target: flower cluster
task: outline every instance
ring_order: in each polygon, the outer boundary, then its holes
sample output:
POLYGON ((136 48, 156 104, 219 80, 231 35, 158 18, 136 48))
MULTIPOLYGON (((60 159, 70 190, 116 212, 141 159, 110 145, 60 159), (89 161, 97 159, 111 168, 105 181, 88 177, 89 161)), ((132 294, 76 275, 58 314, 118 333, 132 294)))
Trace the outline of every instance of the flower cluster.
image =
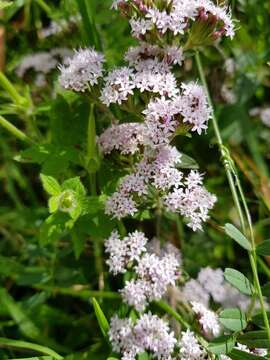
POLYGON ((177 165, 181 165, 181 155, 176 148, 168 145, 145 151, 143 158, 135 167, 135 171, 131 174, 123 178, 117 190, 106 202, 106 213, 120 219, 128 215, 134 215, 138 210, 138 208, 145 197, 150 196, 152 187, 161 193, 161 200, 166 210, 179 213, 187 219, 189 225, 194 231, 202 228, 202 222, 206 221, 208 217, 208 212, 214 205, 216 201, 216 197, 208 192, 202 185, 202 177, 197 171, 191 171, 185 178, 183 172, 177 169, 177 165))
POLYGON ((113 232, 110 237, 106 240, 105 245, 106 252, 110 254, 107 262, 113 275, 126 272, 128 266, 129 271, 133 268, 135 277, 126 283, 124 288, 120 291, 125 302, 139 311, 144 311, 148 303, 155 300, 159 300, 166 292, 169 285, 174 285, 179 275, 180 260, 177 253, 168 248, 159 255, 154 253, 146 252, 146 244, 147 240, 143 233, 136 231, 129 234, 121 241, 118 232, 113 232))
POLYGON ((154 358, 161 360, 171 360, 173 351, 177 341, 175 338, 174 333, 170 331, 168 324, 154 314, 153 316, 150 312, 142 315, 134 324, 129 318, 124 319, 120 319, 115 315, 111 320, 109 336, 114 351, 122 354, 121 360, 135 360, 137 355, 142 353, 148 351, 152 354, 154 358))
POLYGON ((151 39, 152 41, 165 35, 178 36, 193 33, 198 29, 205 33, 203 40, 213 41, 224 36, 232 38, 234 35, 234 26, 230 12, 226 7, 217 6, 210 0, 167 0, 160 2, 156 1, 138 0, 117 0, 113 2, 112 8, 120 9, 124 15, 130 18, 130 24, 133 36, 139 39, 151 39))
POLYGON ((79 92, 84 92, 85 90, 98 83, 98 79, 102 76, 103 70, 104 56, 101 54, 90 48, 82 49, 75 52, 75 55, 67 60, 67 64, 60 66, 61 75, 60 76, 59 81, 62 87, 66 89, 70 89, 79 92))
POLYGON ((201 303, 195 302, 191 302, 192 308, 194 312, 198 317, 199 322, 202 328, 204 335, 209 338, 216 337, 221 334, 221 327, 219 323, 217 314, 214 312, 208 309, 201 303))
POLYGON ((210 299, 211 298, 217 303, 221 304, 223 308, 234 307, 238 307, 246 311, 250 303, 250 299, 245 295, 241 294, 238 290, 225 281, 224 274, 223 270, 219 269, 213 269, 209 267, 201 269, 198 275, 197 279, 192 279, 187 282, 184 286, 179 297, 191 302, 194 301, 199 302, 208 308, 209 307, 210 299))
POLYGON ((125 123, 118 125, 113 125, 105 130, 99 138, 98 140, 101 150, 103 154, 110 154, 114 150, 118 150, 122 155, 132 154, 132 155, 139 151, 144 144, 144 130, 145 128, 143 124, 137 123, 125 123))
POLYGON ((181 358, 183 360, 201 360, 205 359, 206 353, 206 352, 203 348, 198 342, 193 332, 189 330, 185 331, 187 332, 182 332, 182 336, 180 342, 179 341, 181 358))

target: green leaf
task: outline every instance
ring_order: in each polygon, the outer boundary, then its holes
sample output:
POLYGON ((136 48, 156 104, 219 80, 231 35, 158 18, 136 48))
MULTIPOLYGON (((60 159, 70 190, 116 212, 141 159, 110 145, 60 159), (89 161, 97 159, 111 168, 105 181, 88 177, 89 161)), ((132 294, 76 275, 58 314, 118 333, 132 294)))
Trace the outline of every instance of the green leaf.
POLYGON ((36 326, 28 317, 20 307, 9 294, 4 288, 0 288, 0 304, 5 307, 8 311, 13 320, 14 320, 19 327, 22 334, 31 339, 37 340, 40 336, 41 337, 40 331, 36 326))
POLYGON ((235 345, 235 341, 234 337, 228 336, 221 336, 217 338, 210 342, 208 347, 209 351, 213 353, 218 355, 221 354, 227 354, 232 350, 235 345))
MULTIPOLYGON (((252 322, 257 325, 257 326, 261 328, 265 328, 265 324, 263 315, 261 314, 263 313, 258 313, 252 317, 252 322)), ((270 313, 268 310, 267 315, 270 323, 270 313)))
POLYGON ((76 0, 78 5, 79 10, 82 17, 83 24, 84 28, 85 39, 86 45, 94 46, 97 50, 101 50, 101 42, 96 27, 94 20, 95 14, 92 3, 86 0, 76 0))
POLYGON ((177 168, 184 169, 199 169, 199 166, 197 162, 191 157, 183 153, 181 153, 181 161, 178 165, 177 163, 177 168))
POLYGON ((225 226, 225 230, 226 234, 232 238, 234 240, 242 247, 248 251, 252 251, 252 247, 250 243, 246 237, 233 225, 228 223, 225 226))
POLYGON ((43 174, 40 175, 44 190, 49 194, 55 196, 59 195, 61 192, 61 187, 57 180, 53 177, 51 176, 47 176, 43 174))
POLYGON ((97 319, 101 330, 104 337, 106 338, 109 330, 109 324, 99 304, 95 298, 92 299, 92 300, 95 313, 97 319))
POLYGON ((63 357, 55 352, 55 351, 48 348, 40 345, 18 340, 9 339, 5 338, 0 338, 0 346, 4 346, 13 348, 25 349, 39 352, 50 356, 54 359, 59 360, 63 359, 63 357))
POLYGON ((50 144, 46 144, 44 145, 35 145, 24 151, 14 158, 16 161, 24 163, 36 163, 41 165, 43 174, 56 177, 65 172, 68 167, 72 164, 80 164, 79 151, 75 148, 71 146, 65 146, 50 144))
POLYGON ((242 344, 246 345, 250 348, 259 348, 270 349, 270 342, 268 336, 267 331, 260 330, 258 331, 254 331, 248 332, 242 335, 238 336, 237 341, 242 344))
POLYGON ((51 196, 53 197, 49 198, 48 205, 50 214, 51 213, 53 213, 57 211, 59 206, 59 196, 51 196))
POLYGON ((40 356, 38 357, 24 358, 8 359, 11 360, 55 360, 55 357, 47 356, 40 356))
POLYGON ((234 269, 230 268, 226 268, 225 271, 224 276, 227 281, 233 286, 238 289, 238 290, 244 294, 248 295, 252 295, 252 294, 254 291, 253 287, 249 280, 240 272, 234 269))
POLYGON ((265 359, 267 358, 251 354, 237 349, 233 349, 230 353, 229 355, 232 360, 256 360, 265 359))
POLYGON ((86 195, 86 191, 79 177, 75 177, 67 180, 62 184, 62 190, 72 190, 77 193, 77 194, 82 196, 86 195))
POLYGON ((232 309, 226 309, 221 312, 219 316, 219 320, 222 325, 228 329, 234 331, 240 331, 246 328, 247 324, 247 322, 245 314, 239 309, 235 308, 230 308, 232 309))
POLYGON ((267 240, 263 242, 256 247, 256 251, 258 255, 266 256, 270 256, 270 240, 267 240))
POLYGON ((143 353, 138 355, 138 360, 148 360, 149 358, 148 354, 145 352, 143 353))
POLYGON ((71 221, 70 216, 66 213, 60 212, 56 212, 49 216, 41 226, 40 231, 40 240, 41 244, 46 245, 44 244, 52 243, 62 238, 66 231, 67 227, 71 224, 70 219, 71 221))

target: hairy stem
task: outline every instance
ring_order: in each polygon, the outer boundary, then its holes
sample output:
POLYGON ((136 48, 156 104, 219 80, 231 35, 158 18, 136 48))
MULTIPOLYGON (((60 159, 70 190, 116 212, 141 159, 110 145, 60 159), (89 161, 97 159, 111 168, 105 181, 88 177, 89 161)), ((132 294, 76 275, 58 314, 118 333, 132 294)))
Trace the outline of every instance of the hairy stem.
POLYGON ((247 222, 250 234, 249 238, 252 245, 252 251, 249 252, 249 258, 254 279, 254 284, 260 303, 263 317, 269 340, 270 340, 270 327, 268 318, 262 293, 258 273, 257 264, 256 247, 251 217, 237 172, 234 168, 234 164, 228 149, 224 146, 214 109, 212 101, 203 69, 199 53, 197 50, 195 57, 200 77, 206 92, 209 104, 211 107, 213 112, 212 117, 213 126, 217 141, 219 147, 230 188, 239 217, 242 230, 246 235, 245 217, 247 222), (240 200, 241 199, 245 211, 243 211, 240 200))

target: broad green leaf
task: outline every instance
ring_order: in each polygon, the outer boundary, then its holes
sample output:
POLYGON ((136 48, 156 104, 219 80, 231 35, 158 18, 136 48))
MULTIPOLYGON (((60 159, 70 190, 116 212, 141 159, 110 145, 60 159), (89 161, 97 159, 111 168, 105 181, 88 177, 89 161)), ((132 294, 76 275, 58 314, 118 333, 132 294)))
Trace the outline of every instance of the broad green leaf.
POLYGON ((208 347, 209 351, 213 353, 218 355, 221 354, 227 354, 232 350, 235 345, 235 341, 234 337, 228 336, 221 336, 215 339, 210 342, 208 347))
POLYGON ((16 161, 24 163, 36 163, 41 165, 43 174, 51 176, 58 176, 64 172, 72 164, 80 164, 80 160, 79 156, 80 152, 75 147, 50 144, 46 144, 44 145, 35 145, 17 155, 15 158, 16 161))
POLYGON ((76 231, 77 229, 78 228, 74 227, 71 232, 71 237, 73 245, 73 247, 76 259, 80 259, 79 258, 84 249, 84 246, 87 238, 78 231, 76 231))
POLYGON ((107 337, 107 334, 109 330, 109 324, 99 304, 95 298, 93 298, 92 301, 94 308, 95 314, 99 324, 101 330, 104 337, 107 337))
POLYGON ((265 240, 267 241, 264 241, 256 247, 256 251, 258 255, 266 256, 270 256, 270 240, 265 240))
POLYGON ((41 345, 23 341, 10 339, 4 338, 0 338, 0 346, 2 346, 14 348, 25 349, 39 352, 40 353, 46 354, 50 356, 55 360, 59 360, 63 359, 63 357, 55 352, 55 351, 46 347, 42 346, 41 345))
POLYGON ((229 355, 232 360, 260 360, 265 359, 267 358, 251 354, 237 349, 233 349, 230 353, 229 355))
POLYGON ((234 240, 242 247, 248 251, 251 251, 252 249, 251 245, 247 238, 233 225, 228 223, 225 226, 225 230, 226 234, 234 240))
POLYGON ((44 190, 49 194, 53 196, 56 196, 60 194, 61 192, 61 187, 57 180, 51 176, 46 176, 48 175, 41 174, 40 176, 44 190))
POLYGON ((249 280, 240 272, 234 269, 230 268, 226 268, 225 271, 224 276, 227 281, 233 286, 238 289, 238 290, 244 294, 248 295, 252 295, 252 294, 254 291, 253 287, 249 280))
POLYGON ((234 308, 229 308, 231 309, 226 309, 221 312, 219 316, 219 320, 222 325, 228 329, 234 331, 240 331, 246 328, 247 324, 246 316, 245 315, 240 309, 234 308))
POLYGON ((79 177, 75 177, 67 180, 62 184, 62 190, 72 190, 77 193, 77 194, 82 196, 86 195, 86 191, 79 177))
POLYGON ((267 297, 270 297, 270 282, 266 284, 262 287, 262 289, 263 295, 267 297))
POLYGON ((250 348, 259 348, 270 349, 270 342, 268 336, 267 331, 260 330, 258 331, 252 331, 238 336, 237 341, 242 344, 246 345, 250 348))

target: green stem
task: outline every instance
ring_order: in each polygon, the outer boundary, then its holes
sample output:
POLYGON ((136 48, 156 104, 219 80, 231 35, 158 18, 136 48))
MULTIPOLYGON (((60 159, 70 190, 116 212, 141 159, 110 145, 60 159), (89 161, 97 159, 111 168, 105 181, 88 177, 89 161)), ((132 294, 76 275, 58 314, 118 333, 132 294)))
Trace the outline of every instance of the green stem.
POLYGON ((0 338, 0 347, 9 347, 25 349, 36 351, 43 354, 50 356, 57 360, 59 360, 63 359, 63 357, 55 352, 55 351, 47 347, 41 346, 41 345, 23 341, 10 339, 4 338, 0 338))
POLYGON ((37 285, 33 287, 36 289, 45 291, 50 292, 56 295, 60 294, 61 295, 65 295, 83 299, 88 300, 93 297, 98 298, 117 299, 121 299, 121 295, 117 293, 113 292, 105 291, 99 291, 83 289, 68 288, 64 288, 47 285, 37 285))
POLYGON ((26 142, 30 144, 32 144, 34 143, 32 139, 30 139, 27 135, 12 124, 3 117, 0 114, 0 125, 4 128, 14 136, 20 140, 26 142))
POLYGON ((239 216, 243 233, 246 233, 245 220, 245 216, 247 221, 249 229, 250 235, 250 239, 252 246, 252 251, 249 252, 249 258, 253 274, 254 280, 254 284, 260 303, 263 317, 269 340, 270 340, 270 327, 262 293, 258 273, 257 264, 256 247, 252 223, 251 217, 243 191, 240 180, 237 173, 233 168, 233 161, 228 150, 224 146, 218 124, 217 119, 215 115, 212 101, 203 69, 200 57, 198 50, 195 54, 195 57, 200 77, 206 92, 208 100, 213 112, 212 117, 214 130, 217 140, 223 161, 230 188, 239 216), (238 195, 237 188, 239 192, 240 196, 244 209, 245 215, 244 215, 238 195))
POLYGON ((9 95, 14 102, 15 103, 18 105, 22 105, 25 99, 21 96, 13 85, 9 80, 4 74, 4 73, 0 71, 0 84, 4 90, 6 90, 9 95))
POLYGON ((44 10, 49 17, 52 17, 52 11, 50 7, 46 4, 44 0, 36 0, 36 2, 40 7, 41 8, 44 10))

